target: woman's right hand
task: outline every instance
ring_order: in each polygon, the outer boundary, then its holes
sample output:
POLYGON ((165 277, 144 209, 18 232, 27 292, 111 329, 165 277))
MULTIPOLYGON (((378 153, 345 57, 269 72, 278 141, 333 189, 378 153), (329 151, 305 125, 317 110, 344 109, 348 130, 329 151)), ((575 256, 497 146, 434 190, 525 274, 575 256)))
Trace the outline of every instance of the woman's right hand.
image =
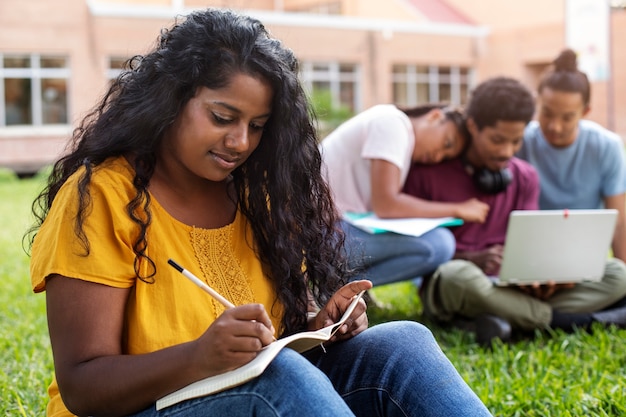
POLYGON ((470 199, 465 201, 458 204, 456 217, 460 218, 466 222, 484 223, 488 214, 490 208, 488 204, 482 202, 475 198, 470 199))
POLYGON ((200 369, 204 369, 207 375, 216 375, 239 367, 253 360, 261 349, 275 340, 274 335, 275 330, 263 304, 247 304, 241 306, 225 310, 209 327, 203 335, 195 341, 200 369))

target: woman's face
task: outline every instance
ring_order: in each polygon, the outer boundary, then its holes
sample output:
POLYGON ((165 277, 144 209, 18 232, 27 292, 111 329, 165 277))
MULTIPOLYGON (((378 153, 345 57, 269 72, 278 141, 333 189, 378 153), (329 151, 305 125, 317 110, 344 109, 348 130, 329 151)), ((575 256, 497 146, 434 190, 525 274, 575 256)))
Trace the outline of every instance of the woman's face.
POLYGON ((443 114, 440 110, 436 110, 437 115, 433 117, 428 114, 426 116, 425 122, 416 134, 416 141, 412 157, 412 161, 416 163, 427 164, 435 164, 447 159, 458 157, 464 148, 466 140, 460 133, 456 125, 443 114))
POLYGON ((165 136, 161 158, 169 161, 198 177, 212 181, 221 181, 227 178, 237 167, 241 166, 259 145, 265 125, 270 116, 273 90, 265 80, 242 73, 234 74, 227 86, 214 90, 204 87, 199 88, 193 98, 186 104, 165 136))
POLYGON ((544 87, 539 94, 539 105, 537 118, 543 134, 547 141, 554 147, 565 147, 573 144, 576 139, 578 132, 578 121, 587 114, 589 109, 583 102, 583 97, 581 93, 575 92, 569 92, 554 90, 548 87, 544 87))

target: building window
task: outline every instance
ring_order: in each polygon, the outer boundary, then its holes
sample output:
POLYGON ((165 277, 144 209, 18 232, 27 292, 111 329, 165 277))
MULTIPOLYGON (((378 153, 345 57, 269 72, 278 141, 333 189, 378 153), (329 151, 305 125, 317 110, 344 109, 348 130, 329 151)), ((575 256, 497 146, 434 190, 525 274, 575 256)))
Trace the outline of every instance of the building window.
POLYGON ((351 113, 357 113, 360 109, 360 71, 359 66, 355 64, 331 62, 332 63, 314 62, 303 62, 301 65, 301 76, 303 84, 312 97, 328 96, 332 109, 337 110, 344 109, 351 113))
POLYGON ((0 116, 0 126, 36 126, 62 124, 68 124, 68 103, 67 103, 69 72, 68 58, 60 56, 41 56, 37 54, 26 55, 6 54, 0 54, 0 116))
POLYGON ((127 69, 126 64, 129 58, 127 57, 119 57, 115 56, 109 58, 109 63, 107 71, 107 77, 110 81, 116 78, 121 74, 123 70, 127 69))
POLYGON ((409 107, 434 102, 442 102, 457 105, 464 105, 467 101, 471 84, 472 73, 471 69, 462 67, 441 67, 429 65, 393 65, 393 100, 396 105, 409 107))

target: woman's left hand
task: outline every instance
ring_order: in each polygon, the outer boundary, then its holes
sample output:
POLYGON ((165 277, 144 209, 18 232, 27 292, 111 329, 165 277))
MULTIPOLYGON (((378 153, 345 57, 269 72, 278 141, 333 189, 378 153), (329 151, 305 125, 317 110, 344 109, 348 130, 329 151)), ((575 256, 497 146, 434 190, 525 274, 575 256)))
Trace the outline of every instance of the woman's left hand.
MULTIPOLYGON (((323 328, 339 321, 356 295, 365 290, 369 290, 373 284, 367 280, 361 280, 348 283, 337 291, 331 298, 327 304, 317 315, 311 324, 314 329, 323 328)), ((331 342, 348 339, 367 329, 368 325, 368 321, 366 313, 366 306, 365 301, 361 298, 357 305, 343 325, 337 330, 335 334, 330 340, 331 342)))

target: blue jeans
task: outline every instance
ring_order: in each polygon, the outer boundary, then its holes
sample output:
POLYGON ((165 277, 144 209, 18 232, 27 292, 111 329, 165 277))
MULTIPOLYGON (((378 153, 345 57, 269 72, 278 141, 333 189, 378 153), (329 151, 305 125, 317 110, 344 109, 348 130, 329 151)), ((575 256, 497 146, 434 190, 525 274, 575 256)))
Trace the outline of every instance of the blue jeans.
POLYGON ((295 416, 299 417, 340 416, 387 416, 458 417, 491 416, 489 412, 442 352, 429 330, 417 322, 397 321, 374 326, 354 338, 328 346, 325 353, 319 347, 302 355, 286 348, 278 355, 261 376, 247 383, 220 393, 183 402, 157 412, 153 407, 133 416, 139 417, 258 416, 295 416))
POLYGON ((439 227, 419 237, 408 236, 392 233, 371 234, 349 224, 342 220, 341 227, 346 235, 346 247, 350 267, 362 270, 353 279, 370 279, 374 285, 379 285, 408 280, 414 280, 426 274, 434 272, 438 266, 451 259, 455 251, 455 240, 451 231, 446 228, 439 227))

